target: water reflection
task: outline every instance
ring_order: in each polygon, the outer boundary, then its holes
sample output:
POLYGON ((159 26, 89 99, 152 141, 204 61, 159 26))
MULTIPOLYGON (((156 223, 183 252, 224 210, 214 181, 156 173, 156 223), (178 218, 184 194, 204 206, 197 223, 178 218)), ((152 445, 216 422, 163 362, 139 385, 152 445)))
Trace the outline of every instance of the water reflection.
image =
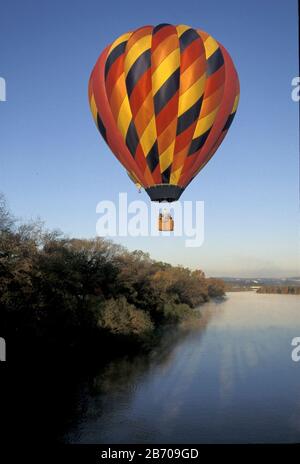
POLYGON ((168 332, 156 350, 149 354, 117 359, 82 383, 77 404, 77 413, 64 439, 68 443, 191 443, 246 442, 288 442, 300 440, 300 366, 290 360, 290 338, 300 334, 300 297, 288 295, 261 295, 247 292, 229 294, 228 298, 220 304, 213 302, 202 307, 203 317, 198 325, 168 332))
MULTIPOLYGON (((187 339, 191 340, 195 337, 199 341, 211 319, 215 316, 215 312, 208 306, 199 319, 184 323, 178 328, 171 327, 167 328, 158 346, 149 353, 145 353, 134 356, 124 356, 109 363, 104 367, 102 366, 97 374, 87 380, 82 388, 82 392, 77 407, 77 423, 66 436, 66 441, 74 442, 97 443, 108 441, 113 443, 123 441, 117 430, 123 426, 128 427, 125 417, 136 402, 142 407, 144 402, 148 409, 147 416, 142 419, 131 417, 130 422, 135 429, 135 439, 142 442, 148 440, 151 435, 151 429, 155 430, 153 422, 158 423, 169 419, 176 414, 179 408, 180 397, 184 386, 180 380, 184 370, 186 370, 186 383, 193 373, 193 351, 191 346, 184 354, 182 353, 178 362, 177 353, 184 344, 187 339), (152 378, 151 391, 147 392, 144 389, 152 378), (110 434, 115 429, 114 436, 110 434), (168 396, 168 404, 165 400, 168 396), (155 412, 158 407, 159 413, 155 412), (164 407, 160 408, 163 402, 164 407), (88 430, 86 427, 88 421, 88 430)), ((130 443, 130 436, 126 440, 130 443)))

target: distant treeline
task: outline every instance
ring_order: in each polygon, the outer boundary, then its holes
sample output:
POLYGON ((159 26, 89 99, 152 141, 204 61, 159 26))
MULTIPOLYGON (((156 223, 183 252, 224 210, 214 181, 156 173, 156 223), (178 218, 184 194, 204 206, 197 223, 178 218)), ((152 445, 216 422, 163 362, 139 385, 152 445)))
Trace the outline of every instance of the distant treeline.
POLYGON ((0 336, 12 341, 10 345, 20 346, 20 341, 26 344, 30 343, 35 347, 43 346, 67 351, 88 345, 105 347, 120 346, 124 343, 147 345, 155 335, 157 329, 166 324, 179 322, 195 314, 194 308, 214 297, 224 295, 224 284, 221 280, 205 277, 204 272, 155 261, 147 254, 140 251, 129 252, 123 247, 101 238, 91 239, 70 239, 57 232, 46 232, 40 222, 19 225, 11 216, 6 206, 4 198, 0 197, 0 336))
POLYGON ((225 282, 225 292, 239 292, 252 290, 250 286, 242 286, 234 285, 230 283, 225 282))
POLYGON ((267 293, 286 294, 290 294, 299 295, 300 293, 300 286, 282 286, 278 285, 280 286, 264 286, 260 287, 257 291, 257 293, 267 293))

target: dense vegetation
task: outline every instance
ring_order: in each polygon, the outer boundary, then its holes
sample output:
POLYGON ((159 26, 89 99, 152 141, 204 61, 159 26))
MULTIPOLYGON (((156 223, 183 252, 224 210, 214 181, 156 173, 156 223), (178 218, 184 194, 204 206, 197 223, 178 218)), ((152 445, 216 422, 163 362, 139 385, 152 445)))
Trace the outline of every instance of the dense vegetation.
POLYGON ((7 209, 4 199, 0 197, 0 336, 19 342, 25 340, 37 346, 45 346, 67 350, 88 345, 94 346, 98 343, 102 346, 120 345, 124 342, 147 344, 158 328, 165 324, 179 322, 194 313, 193 309, 213 296, 220 296, 224 294, 224 285, 222 281, 205 277, 203 272, 152 260, 149 255, 140 251, 129 252, 122 247, 104 239, 70 239, 57 232, 46 232, 40 222, 19 225, 12 217, 7 209))
POLYGON ((300 286, 286 286, 280 285, 276 286, 272 285, 274 286, 264 286, 260 287, 257 291, 257 293, 267 293, 286 294, 290 294, 299 295, 300 293, 300 286))

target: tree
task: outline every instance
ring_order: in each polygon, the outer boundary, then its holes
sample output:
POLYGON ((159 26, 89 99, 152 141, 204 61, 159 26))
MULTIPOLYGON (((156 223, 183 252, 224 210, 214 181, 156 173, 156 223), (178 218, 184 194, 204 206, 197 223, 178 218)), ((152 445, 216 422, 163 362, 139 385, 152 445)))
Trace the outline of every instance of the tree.
POLYGON ((135 336, 139 336, 144 335, 152 331, 154 327, 149 315, 144 311, 136 309, 133 305, 129 304, 125 298, 123 297, 116 299, 111 299, 106 302, 101 312, 98 322, 99 327, 107 330, 111 333, 116 335, 135 336))
POLYGON ((10 212, 5 198, 3 194, 3 193, 0 192, 0 233, 13 231, 12 230, 13 228, 15 223, 15 219, 10 212))

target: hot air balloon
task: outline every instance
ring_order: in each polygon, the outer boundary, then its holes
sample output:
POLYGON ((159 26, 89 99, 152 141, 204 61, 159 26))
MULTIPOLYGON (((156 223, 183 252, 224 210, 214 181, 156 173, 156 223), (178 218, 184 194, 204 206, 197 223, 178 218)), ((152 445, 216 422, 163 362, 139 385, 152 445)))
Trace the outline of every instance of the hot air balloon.
POLYGON ((206 32, 183 25, 160 24, 156 26, 145 26, 122 35, 103 50, 91 74, 89 82, 89 101, 92 114, 98 129, 111 150, 123 166, 134 183, 144 188, 152 201, 171 202, 178 200, 186 187, 212 157, 223 140, 235 116, 239 99, 239 83, 238 76, 231 58, 225 48, 206 32))

